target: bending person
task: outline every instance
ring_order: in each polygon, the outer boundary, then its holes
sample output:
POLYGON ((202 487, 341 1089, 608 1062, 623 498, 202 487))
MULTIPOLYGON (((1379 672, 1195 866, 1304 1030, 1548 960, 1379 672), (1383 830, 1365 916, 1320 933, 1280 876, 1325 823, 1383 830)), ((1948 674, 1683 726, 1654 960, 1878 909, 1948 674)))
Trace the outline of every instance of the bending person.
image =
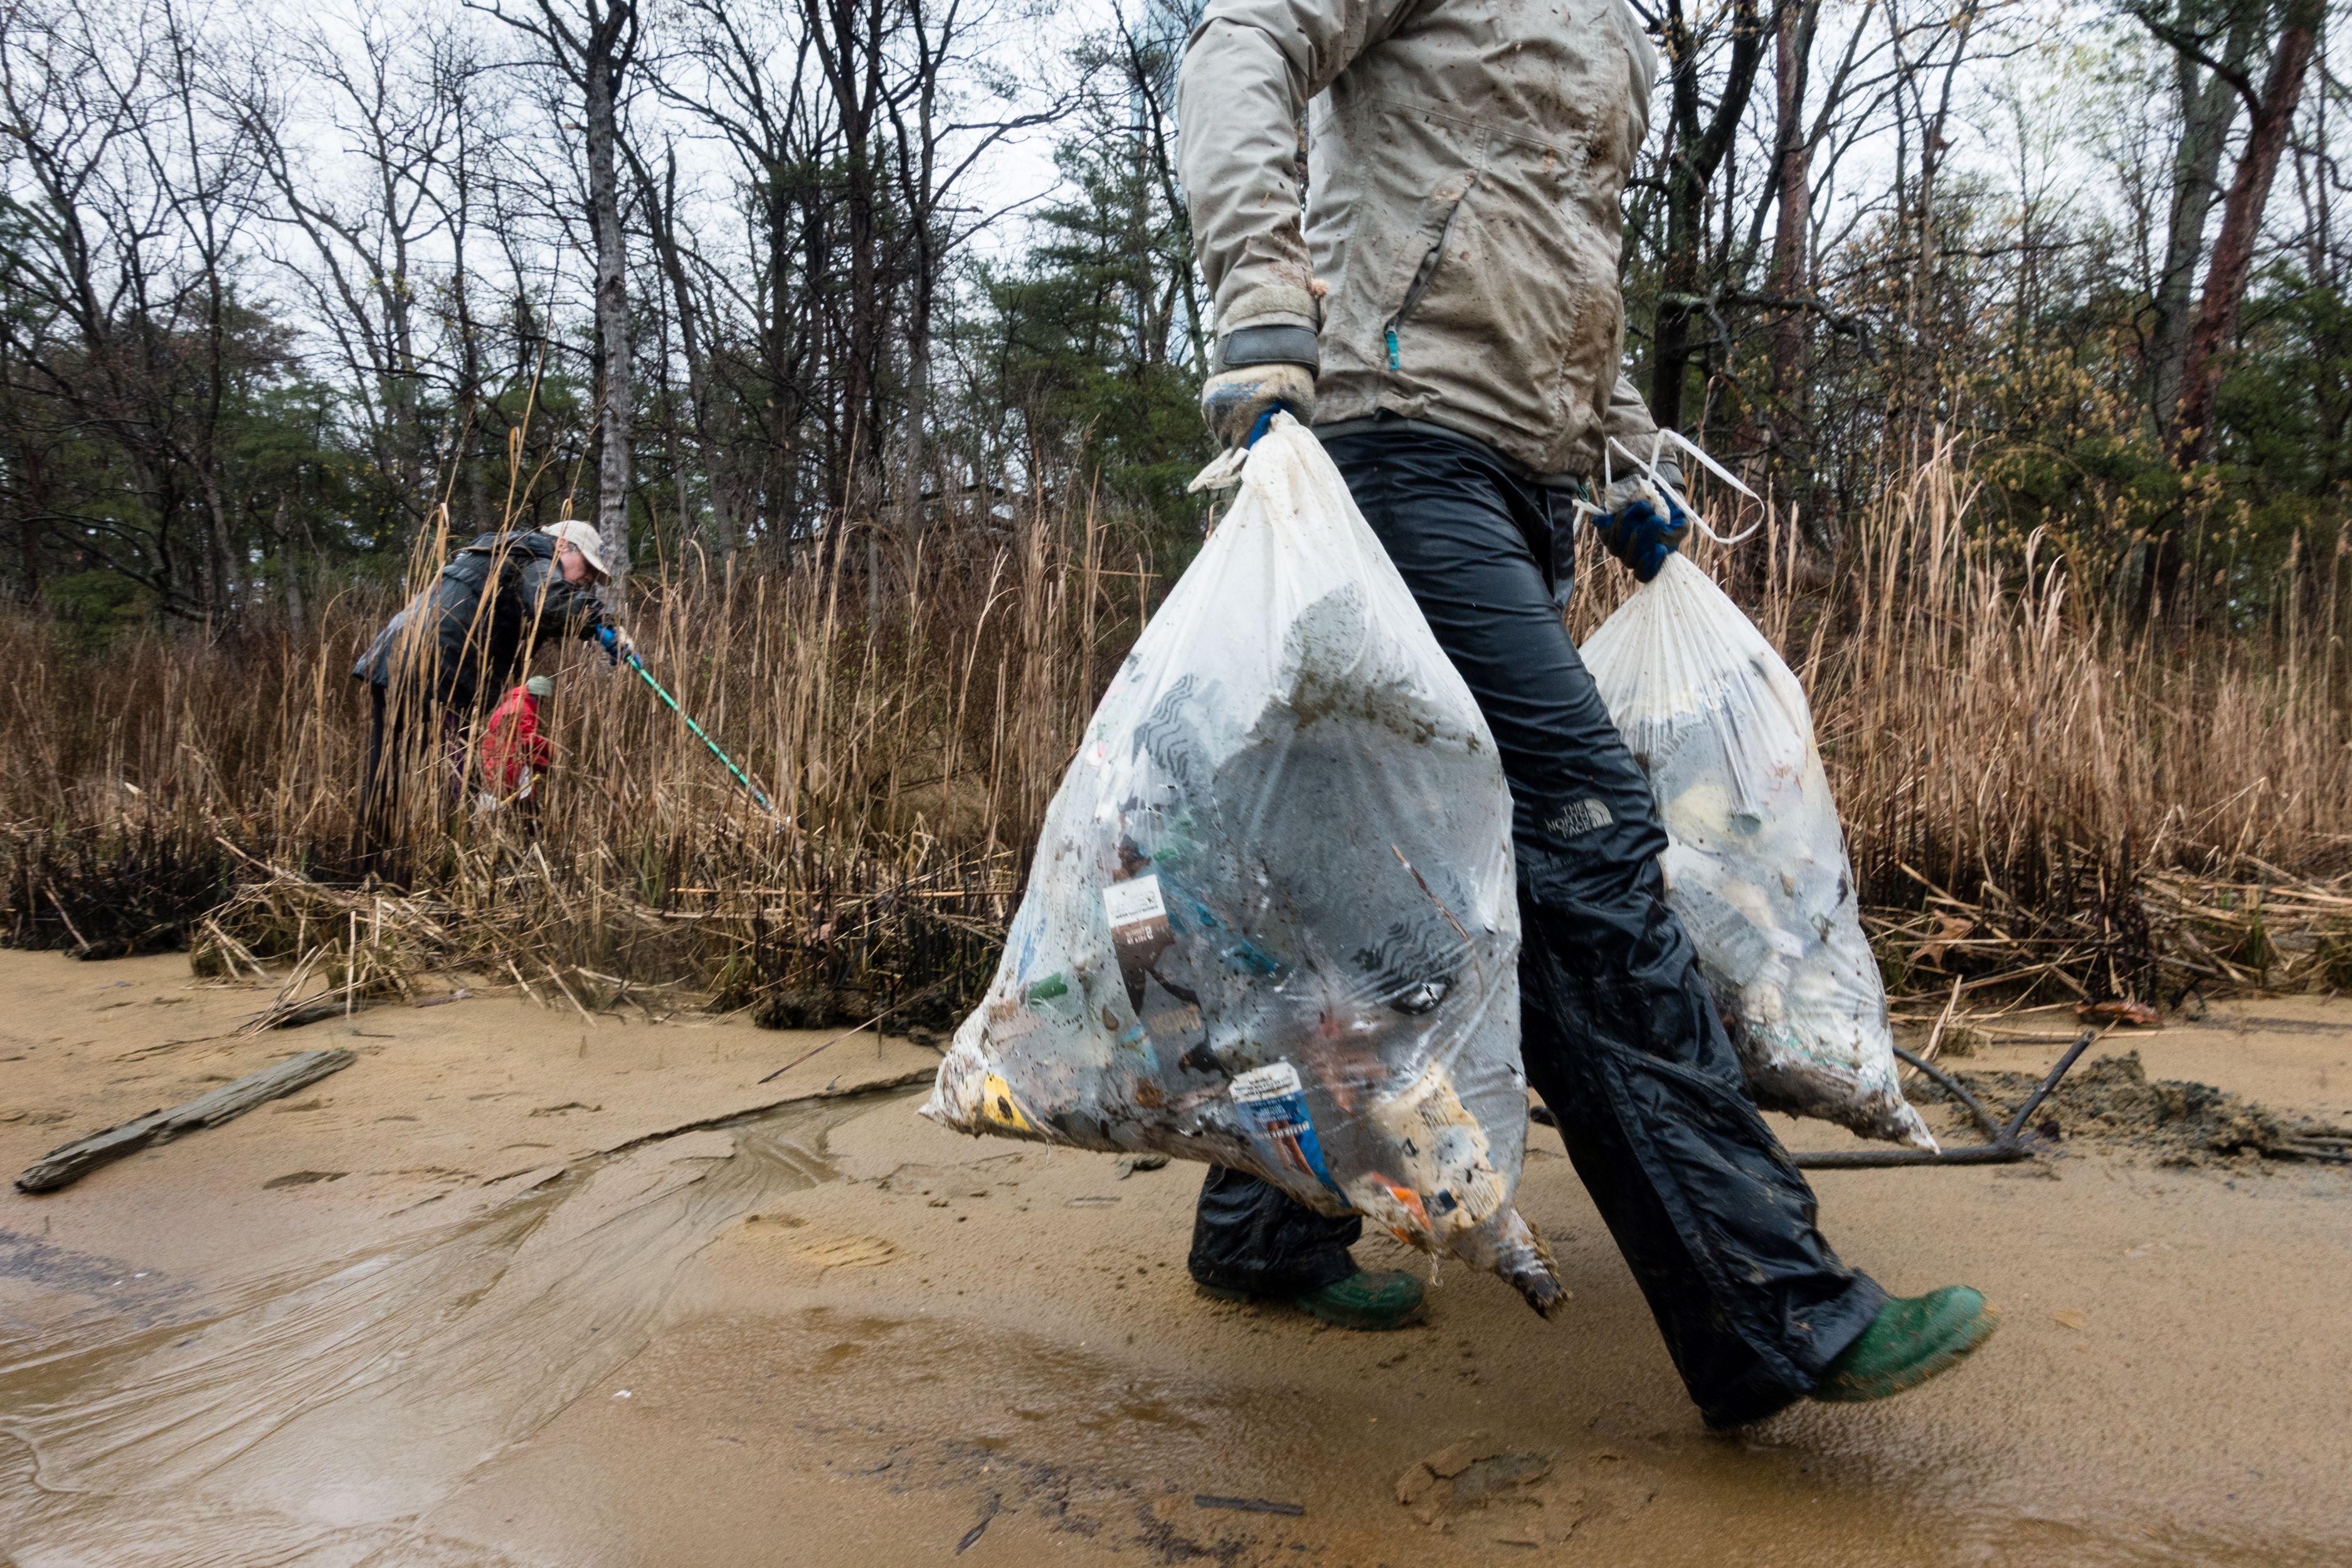
POLYGON ((564 636, 595 641, 615 663, 629 646, 595 592, 608 578, 597 531, 585 522, 564 521, 535 532, 484 534, 457 552, 435 579, 389 622, 352 669, 371 689, 370 736, 362 801, 362 833, 371 848, 383 841, 395 813, 412 737, 438 748, 448 766, 447 791, 452 807, 461 797, 467 764, 465 727, 486 696, 505 691, 526 656, 564 636))

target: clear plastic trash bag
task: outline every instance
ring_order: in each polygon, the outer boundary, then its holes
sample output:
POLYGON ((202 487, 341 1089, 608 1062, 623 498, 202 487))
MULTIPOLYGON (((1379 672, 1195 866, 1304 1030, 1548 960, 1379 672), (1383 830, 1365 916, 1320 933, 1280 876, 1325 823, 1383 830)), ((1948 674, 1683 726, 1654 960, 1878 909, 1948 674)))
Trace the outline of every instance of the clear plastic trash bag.
POLYGON ((1700 568, 1677 553, 1598 629, 1580 650, 1612 716, 1654 788, 1672 845, 1663 858, 1668 901, 1692 937, 1703 973, 1729 1024, 1752 1091, 1764 1107, 1836 1121, 1863 1135, 1933 1150, 1936 1142, 1900 1089, 1882 976, 1861 926, 1849 859, 1801 683, 1763 636, 1700 568))
POLYGON ((1318 440, 1284 415, 1247 454, 1239 495, 1112 680, 1046 816, 1029 884, 987 996, 958 1031, 923 1114, 954 1129, 1108 1151, 1155 1151, 1249 1171, 1324 1214, 1359 1213, 1431 1254, 1451 1254, 1502 1276, 1547 1314, 1564 1299, 1548 1248, 1513 1208, 1528 1121, 1515 965, 1519 943, 1507 783, 1485 721, 1318 440))

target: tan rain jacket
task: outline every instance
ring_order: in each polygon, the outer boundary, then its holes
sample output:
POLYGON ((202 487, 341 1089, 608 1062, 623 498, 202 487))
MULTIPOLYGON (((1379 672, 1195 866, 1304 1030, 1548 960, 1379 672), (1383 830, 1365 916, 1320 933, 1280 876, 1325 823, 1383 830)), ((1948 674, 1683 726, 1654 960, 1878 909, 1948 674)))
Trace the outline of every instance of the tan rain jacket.
POLYGON ((1624 323, 1619 284, 1622 190, 1646 131, 1655 55, 1622 0, 1210 0, 1183 59, 1179 81, 1180 165, 1197 247, 1214 301, 1220 368, 1273 361, 1317 363, 1318 426, 1388 413, 1443 426, 1483 441, 1543 476, 1598 477, 1605 434, 1646 455, 1654 426, 1620 368, 1624 323), (1302 238, 1295 128, 1310 101, 1308 177, 1302 238))

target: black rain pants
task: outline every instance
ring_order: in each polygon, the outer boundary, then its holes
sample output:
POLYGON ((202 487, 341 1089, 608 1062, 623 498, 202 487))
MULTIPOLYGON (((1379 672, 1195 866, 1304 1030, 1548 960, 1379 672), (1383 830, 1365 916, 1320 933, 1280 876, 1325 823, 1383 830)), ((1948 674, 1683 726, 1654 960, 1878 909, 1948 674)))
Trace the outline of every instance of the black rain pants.
MULTIPOLYGON (((1570 1156, 1643 1290, 1689 1394, 1711 1426, 1753 1422, 1811 1393, 1827 1363, 1867 1326, 1887 1297, 1875 1282, 1843 1267, 1816 1227, 1816 1198, 1756 1110, 1682 926, 1665 906, 1658 858, 1667 842, 1651 789, 1623 743, 1560 620, 1571 570, 1571 494, 1538 485, 1483 444, 1426 428, 1383 425, 1331 435, 1325 445, 1488 721, 1514 794, 1521 948, 1522 1052, 1528 1080, 1557 1117, 1570 1156)), ((1202 1285, 1264 1295, 1297 1294, 1349 1276, 1361 1220, 1318 1215, 1254 1176, 1213 1167, 1202 1192, 1190 1268, 1202 1285)))

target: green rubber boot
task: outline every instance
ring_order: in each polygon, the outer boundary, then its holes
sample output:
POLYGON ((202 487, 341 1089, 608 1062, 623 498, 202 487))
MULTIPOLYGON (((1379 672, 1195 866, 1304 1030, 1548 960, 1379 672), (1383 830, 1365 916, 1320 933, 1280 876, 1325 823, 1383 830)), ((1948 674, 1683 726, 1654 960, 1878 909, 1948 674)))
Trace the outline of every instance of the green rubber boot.
POLYGON ((1360 1271, 1349 1277, 1293 1299, 1297 1308, 1339 1327, 1367 1331, 1385 1331, 1403 1328, 1423 1320, 1424 1286, 1414 1275, 1399 1271, 1360 1271))
POLYGON ((1832 1362, 1811 1397, 1822 1402, 1866 1402, 1902 1394, 1952 1368, 1991 1337, 2000 1316, 1974 1289, 1952 1285, 1916 1298, 1890 1300, 1861 1335, 1832 1362))
MULTIPOLYGON (((1419 1279, 1407 1272, 1360 1271, 1319 1289, 1289 1298, 1291 1306, 1339 1327, 1365 1331, 1383 1331, 1408 1327, 1423 1317, 1423 1287, 1419 1279)), ((1239 1301, 1259 1299, 1239 1290, 1202 1286, 1203 1292, 1216 1299, 1239 1301)))

